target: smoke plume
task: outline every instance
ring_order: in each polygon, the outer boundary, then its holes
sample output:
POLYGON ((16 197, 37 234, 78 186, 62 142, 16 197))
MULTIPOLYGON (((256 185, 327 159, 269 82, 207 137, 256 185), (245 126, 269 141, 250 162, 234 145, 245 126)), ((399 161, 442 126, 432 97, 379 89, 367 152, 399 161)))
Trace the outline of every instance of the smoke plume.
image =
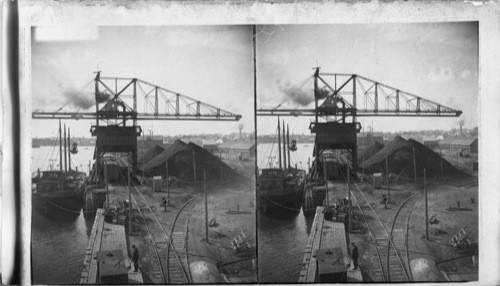
POLYGON ((65 96, 67 103, 68 104, 72 106, 86 110, 93 106, 94 104, 93 100, 83 93, 72 89, 68 90, 67 90, 62 94, 65 96))
POLYGON ((280 87, 281 92, 285 95, 284 99, 290 103, 294 103, 303 106, 307 106, 314 101, 315 95, 319 99, 323 99, 330 95, 330 91, 325 87, 319 88, 315 94, 313 88, 306 88, 302 85, 292 85, 287 81, 284 85, 280 87))
POLYGON ((96 95, 96 101, 97 103, 101 103, 105 102, 109 99, 110 95, 110 94, 105 91, 101 92, 97 92, 96 95))
POLYGON ((315 93, 316 98, 320 99, 324 99, 328 96, 331 95, 330 92, 330 90, 325 86, 326 87, 319 88, 316 93, 316 95, 315 93))
POLYGON ((297 104, 301 106, 306 106, 310 104, 310 103, 314 101, 314 96, 311 91, 308 91, 302 87, 292 85, 287 81, 284 85, 280 87, 281 92, 285 95, 285 98, 283 98, 289 102, 297 104))

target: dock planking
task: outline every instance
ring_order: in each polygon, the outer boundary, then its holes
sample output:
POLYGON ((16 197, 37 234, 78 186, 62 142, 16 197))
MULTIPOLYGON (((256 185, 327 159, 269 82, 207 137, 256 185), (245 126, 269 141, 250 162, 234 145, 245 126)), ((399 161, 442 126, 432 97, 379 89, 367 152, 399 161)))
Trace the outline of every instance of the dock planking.
POLYGON ((97 209, 91 233, 85 255, 84 261, 83 268, 80 280, 80 284, 96 284, 97 270, 97 253, 100 249, 101 245, 102 227, 104 222, 103 211, 102 209, 97 209))
MULTIPOLYGON (((345 256, 349 254, 348 250, 345 227, 344 224, 336 222, 325 220, 323 212, 324 207, 317 207, 315 216, 306 248, 299 278, 299 283, 311 283, 316 282, 316 261, 315 254, 318 249, 340 247, 345 256)), ((347 270, 347 282, 363 282, 361 272, 358 268, 358 270, 347 270)))
MULTIPOLYGON (((85 257, 83 270, 81 275, 80 284, 98 284, 98 272, 97 253, 101 251, 112 250, 121 250, 125 261, 125 265, 130 266, 131 262, 129 258, 126 238, 125 227, 122 225, 108 223, 104 221, 104 209, 98 209, 87 248, 85 257)), ((141 272, 133 272, 131 268, 128 274, 128 280, 130 284, 143 284, 143 281, 141 272)))

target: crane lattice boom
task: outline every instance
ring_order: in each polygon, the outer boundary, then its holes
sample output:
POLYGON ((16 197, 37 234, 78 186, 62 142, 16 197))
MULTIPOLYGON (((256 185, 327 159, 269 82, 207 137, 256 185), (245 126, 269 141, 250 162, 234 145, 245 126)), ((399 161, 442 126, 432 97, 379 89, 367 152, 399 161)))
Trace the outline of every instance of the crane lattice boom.
POLYGON ((433 117, 457 117, 461 115, 462 111, 451 108, 435 102, 359 75, 353 74, 321 73, 318 70, 315 74, 315 98, 323 102, 315 108, 301 109, 271 108, 261 108, 257 109, 257 116, 354 116, 363 117, 372 116, 403 116, 416 117, 420 116, 433 117))
POLYGON ((96 87, 96 100, 97 104, 104 103, 104 107, 95 112, 72 112, 50 111, 33 111, 31 116, 35 119, 84 119, 93 120, 97 118, 99 113, 99 118, 108 118, 113 116, 111 110, 105 110, 107 103, 112 102, 117 102, 126 109, 120 114, 127 114, 136 115, 136 120, 203 120, 226 121, 238 121, 242 116, 197 100, 188 96, 181 94, 136 78, 100 77, 99 72, 95 79, 96 87))

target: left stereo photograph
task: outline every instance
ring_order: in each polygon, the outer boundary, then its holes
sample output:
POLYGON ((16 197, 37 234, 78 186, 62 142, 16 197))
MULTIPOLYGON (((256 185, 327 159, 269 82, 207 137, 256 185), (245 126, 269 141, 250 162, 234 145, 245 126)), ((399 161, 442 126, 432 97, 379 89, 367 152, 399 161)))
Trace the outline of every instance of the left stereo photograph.
POLYGON ((257 283, 255 160, 253 33, 251 26, 119 26, 78 28, 58 27, 31 27, 32 141, 31 165, 32 237, 32 284, 144 284, 257 283))

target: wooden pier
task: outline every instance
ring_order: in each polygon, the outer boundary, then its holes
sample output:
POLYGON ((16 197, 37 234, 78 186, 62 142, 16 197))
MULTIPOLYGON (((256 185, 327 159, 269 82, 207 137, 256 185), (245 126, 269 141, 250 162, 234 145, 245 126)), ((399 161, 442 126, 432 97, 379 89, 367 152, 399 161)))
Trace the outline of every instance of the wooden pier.
MULTIPOLYGON (((324 207, 317 207, 315 217, 312 226, 305 252, 298 283, 312 283, 317 282, 317 267, 316 252, 320 249, 325 249, 340 248, 344 257, 344 263, 351 263, 349 269, 346 268, 346 282, 362 282, 361 270, 352 270, 353 266, 348 255, 348 251, 345 227, 344 223, 337 222, 333 221, 325 220, 323 212, 324 207)), ((330 281, 333 282, 342 282, 340 281, 330 281)))
MULTIPOLYGON (((87 247, 84 260, 82 272, 79 284, 99 284, 99 280, 98 259, 97 261, 98 252, 103 251, 121 250, 124 259, 123 263, 128 268, 131 264, 131 260, 129 259, 128 250, 126 239, 125 226, 118 224, 112 224, 104 221, 104 209, 98 209, 97 211, 92 230, 87 247)), ((131 267, 128 272, 128 284, 143 284, 143 281, 141 271, 133 272, 133 267, 131 267)))

